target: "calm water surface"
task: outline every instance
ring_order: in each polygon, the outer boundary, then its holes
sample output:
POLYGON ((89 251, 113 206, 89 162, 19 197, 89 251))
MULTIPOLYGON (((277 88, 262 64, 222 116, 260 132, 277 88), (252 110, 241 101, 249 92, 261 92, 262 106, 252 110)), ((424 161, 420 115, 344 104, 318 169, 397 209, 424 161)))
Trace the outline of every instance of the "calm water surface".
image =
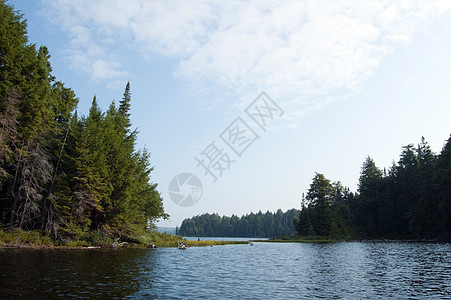
POLYGON ((451 244, 407 243, 359 243, 303 244, 254 243, 254 245, 238 245, 192 248, 182 251, 174 248, 101 250, 42 250, 0 249, 0 299, 63 298, 90 298, 175 299, 179 298, 192 299, 206 298, 237 299, 274 298, 278 299, 297 298, 355 299, 424 298, 451 299, 451 244))

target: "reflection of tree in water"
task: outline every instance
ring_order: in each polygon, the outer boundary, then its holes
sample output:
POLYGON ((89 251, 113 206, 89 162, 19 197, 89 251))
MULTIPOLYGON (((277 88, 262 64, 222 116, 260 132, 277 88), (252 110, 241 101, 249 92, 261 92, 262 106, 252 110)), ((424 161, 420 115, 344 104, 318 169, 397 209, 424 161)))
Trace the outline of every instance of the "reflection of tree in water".
POLYGON ((25 251, 9 250, 0 252, 2 267, 0 271, 0 295, 4 293, 8 295, 20 295, 27 299, 40 297, 45 298, 61 297, 78 298, 116 298, 120 299, 144 289, 151 288, 155 251, 147 249, 102 249, 98 250, 63 250, 59 251, 35 250, 25 251))

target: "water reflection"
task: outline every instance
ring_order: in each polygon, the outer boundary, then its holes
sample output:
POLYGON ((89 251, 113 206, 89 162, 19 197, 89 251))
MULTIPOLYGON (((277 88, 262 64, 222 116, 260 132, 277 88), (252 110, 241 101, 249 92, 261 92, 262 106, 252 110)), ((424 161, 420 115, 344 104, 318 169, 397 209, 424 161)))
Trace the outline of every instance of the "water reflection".
POLYGON ((26 298, 52 297, 99 298, 156 298, 163 299, 183 298, 187 299, 210 298, 232 299, 239 298, 347 298, 379 299, 398 298, 451 297, 451 244, 379 243, 294 244, 254 243, 254 245, 234 245, 196 248, 180 251, 174 248, 79 251, 35 251, 0 249, 0 260, 3 264, 0 270, 0 294, 12 298, 19 296, 26 298))
POLYGON ((38 299, 67 297, 71 298, 91 298, 103 297, 120 299, 139 290, 142 284, 137 279, 143 278, 143 273, 148 278, 153 271, 154 251, 148 251, 144 249, 96 250, 28 250, 0 249, 0 259, 2 266, 0 273, 0 293, 11 298, 38 299))

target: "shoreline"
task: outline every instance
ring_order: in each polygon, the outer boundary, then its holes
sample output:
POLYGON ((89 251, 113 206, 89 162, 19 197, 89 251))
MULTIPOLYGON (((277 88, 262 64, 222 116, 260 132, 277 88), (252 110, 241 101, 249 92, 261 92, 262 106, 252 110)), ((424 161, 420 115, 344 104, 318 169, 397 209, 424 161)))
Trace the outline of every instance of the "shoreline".
POLYGON ((293 240, 285 239, 276 239, 270 240, 252 240, 252 242, 261 242, 266 243, 264 242, 285 243, 345 243, 349 242, 372 243, 451 243, 451 241, 441 240, 422 240, 408 239, 404 240, 400 239, 401 240, 391 239, 362 239, 348 240, 344 240, 336 239, 338 240, 328 239, 319 239, 315 240, 307 239, 291 239, 293 240))
MULTIPOLYGON (((347 241, 339 240, 252 240, 248 242, 238 241, 206 241, 199 243, 196 241, 186 241, 189 247, 207 247, 231 245, 258 243, 298 243, 313 244, 342 243, 356 242, 361 243, 434 243, 438 244, 443 243, 451 243, 450 241, 419 240, 351 240, 347 241)), ((0 245, 0 249, 13 249, 36 250, 89 250, 112 249, 152 249, 152 247, 141 245, 133 245, 124 247, 102 246, 66 246, 44 245, 16 244, 3 243, 0 245)), ((177 246, 169 245, 162 246, 158 246, 155 248, 177 248, 177 246)))
MULTIPOLYGON (((134 244, 126 246, 121 247, 107 246, 66 246, 44 245, 24 244, 0 243, 0 249, 15 249, 38 250, 87 250, 110 249, 154 249, 148 245, 134 244)), ((237 241, 217 241, 206 240, 202 241, 184 241, 188 247, 205 247, 220 246, 238 244, 249 244, 249 242, 237 241)), ((156 249, 157 248, 177 248, 177 245, 168 245, 166 244, 161 246, 157 245, 156 249)))
POLYGON ((43 245, 39 245, 19 244, 15 244, 3 243, 0 245, 0 249, 17 249, 38 250, 85 250, 102 249, 102 247, 98 246, 87 246, 83 247, 81 246, 77 247, 71 246, 65 246, 43 245))

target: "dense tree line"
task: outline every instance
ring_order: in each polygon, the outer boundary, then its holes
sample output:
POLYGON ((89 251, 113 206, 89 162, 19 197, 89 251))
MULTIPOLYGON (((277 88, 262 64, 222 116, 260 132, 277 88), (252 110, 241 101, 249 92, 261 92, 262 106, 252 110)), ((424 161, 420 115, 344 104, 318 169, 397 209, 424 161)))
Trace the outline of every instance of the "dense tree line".
POLYGON ((371 158, 367 157, 363 164, 359 181, 357 193, 352 193, 338 182, 332 183, 321 174, 316 173, 310 186, 299 217, 294 221, 298 234, 304 236, 312 235, 355 238, 414 239, 424 239, 451 240, 451 138, 450 136, 439 155, 434 154, 423 138, 416 147, 412 144, 403 147, 398 163, 394 163, 388 171, 379 169, 371 158))
POLYGON ((254 213, 241 217, 221 217, 217 214, 205 214, 184 220, 178 232, 180 235, 192 236, 271 237, 285 235, 316 236, 338 238, 361 239, 380 239, 451 240, 451 135, 439 155, 435 154, 423 137, 417 147, 412 144, 403 147, 399 161, 391 166, 388 171, 379 169, 370 157, 365 158, 361 171, 357 192, 352 192, 339 182, 332 182, 322 174, 316 172, 306 196, 302 196, 300 211, 293 209, 283 213, 280 209, 275 213, 254 213))
POLYGON ((257 214, 252 213, 241 217, 233 215, 231 217, 223 216, 221 217, 217 214, 204 214, 183 220, 180 228, 177 233, 184 236, 225 237, 259 237, 288 236, 292 235, 296 232, 293 226, 293 219, 298 215, 299 211, 295 209, 288 210, 284 213, 279 209, 276 213, 268 212, 263 214, 260 210, 257 214))
POLYGON ((159 217, 167 217, 163 210, 162 201, 155 184, 150 183, 151 168, 149 162, 149 153, 145 150, 135 150, 136 131, 131 129, 130 116, 131 86, 127 83, 123 97, 118 106, 113 102, 105 113, 100 110, 94 97, 88 116, 78 116, 76 110, 78 102, 74 92, 52 76, 48 49, 44 46, 37 48, 28 42, 26 21, 2 0, 0 4, 0 199, 0 223, 3 230, 18 228, 25 230, 40 229, 57 238, 73 238, 91 231, 99 231, 111 235, 130 237, 140 232, 159 217))

